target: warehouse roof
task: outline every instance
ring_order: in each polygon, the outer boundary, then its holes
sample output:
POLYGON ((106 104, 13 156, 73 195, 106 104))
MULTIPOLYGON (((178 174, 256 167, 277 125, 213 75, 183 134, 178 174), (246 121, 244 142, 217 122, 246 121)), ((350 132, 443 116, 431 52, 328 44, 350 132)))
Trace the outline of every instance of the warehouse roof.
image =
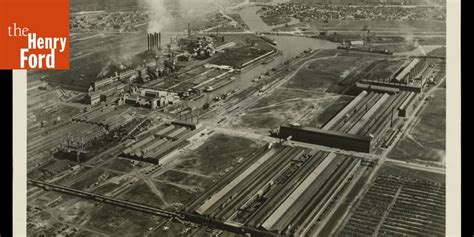
POLYGON ((415 58, 395 77, 395 80, 399 81, 403 80, 404 77, 418 64, 420 60, 416 58, 415 58))
POLYGON ((352 134, 349 134, 342 132, 330 130, 325 130, 317 128, 309 127, 293 127, 289 125, 281 125, 280 128, 280 132, 283 130, 290 131, 292 130, 296 132, 297 131, 309 133, 317 133, 331 135, 335 136, 339 136, 356 139, 361 140, 365 140, 370 141, 372 137, 352 134))

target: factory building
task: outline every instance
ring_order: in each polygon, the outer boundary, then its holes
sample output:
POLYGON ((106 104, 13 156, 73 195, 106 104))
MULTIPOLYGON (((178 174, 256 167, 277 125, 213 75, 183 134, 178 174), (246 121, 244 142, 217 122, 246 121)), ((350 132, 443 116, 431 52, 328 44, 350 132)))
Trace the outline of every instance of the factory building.
POLYGON ((419 94, 417 93, 411 92, 409 96, 398 109, 399 115, 399 117, 408 117, 413 111, 418 104, 419 102, 419 94))
POLYGON ((176 97, 179 95, 175 92, 172 92, 161 90, 152 89, 148 88, 143 88, 139 90, 140 95, 144 96, 153 97, 176 97))
POLYGON ((349 41, 349 45, 352 46, 364 46, 365 44, 363 40, 351 40, 353 41, 349 41))
POLYGON ((305 127, 297 127, 293 126, 282 125, 279 130, 277 136, 282 139, 288 139, 296 141, 337 148, 346 150, 350 150, 360 152, 365 152, 370 153, 372 145, 371 143, 372 139, 371 137, 344 133, 342 132, 318 129, 319 128, 305 127))
POLYGON ((108 87, 113 84, 119 81, 120 79, 120 72, 115 72, 115 75, 110 77, 104 78, 100 78, 100 79, 95 81, 90 85, 89 90, 90 91, 98 91, 108 87))
POLYGON ((158 106, 160 107, 164 107, 167 105, 175 103, 179 101, 179 98, 178 93, 160 90, 146 88, 144 89, 140 89, 139 92, 142 97, 153 98, 157 98, 158 100, 158 106))
POLYGON ((393 93, 388 90, 397 91, 411 91, 419 93, 422 92, 423 88, 421 84, 409 85, 391 82, 382 82, 370 80, 360 80, 360 81, 356 83, 356 87, 360 89, 367 90, 371 90, 380 92, 384 92, 392 94, 393 93), (388 89, 388 88, 392 88, 393 89, 388 89))
POLYGON ((190 144, 188 139, 203 129, 196 129, 198 125, 189 124, 185 124, 181 122, 176 122, 174 123, 163 123, 158 126, 158 131, 154 134, 134 142, 124 150, 120 156, 124 158, 150 163, 158 165, 162 165, 170 161, 170 160, 177 151, 190 144), (193 125, 193 127, 189 126, 193 125))
POLYGON ((216 50, 214 44, 214 39, 210 37, 207 37, 203 36, 205 37, 187 38, 183 38, 178 41, 178 46, 179 44, 180 49, 186 51, 194 57, 198 59, 205 59, 210 57, 215 54, 216 50))
POLYGON ((172 104, 178 101, 179 97, 177 93, 157 90, 151 89, 140 89, 142 90, 137 90, 131 95, 127 95, 123 97, 119 100, 119 103, 124 103, 146 108, 154 109, 166 107, 167 105, 172 104))
POLYGON ((101 97, 100 93, 89 93, 85 96, 84 101, 84 103, 90 105, 95 105, 100 103, 101 101, 101 97))
POLYGON ((145 97, 137 95, 128 95, 121 98, 119 100, 119 104, 123 103, 146 108, 154 109, 158 108, 160 103, 158 98, 153 98, 145 97))
POLYGON ((421 58, 416 58, 410 61, 409 62, 409 63, 402 65, 399 70, 392 75, 392 82, 403 84, 408 84, 417 78, 418 76, 426 67, 427 66, 426 59, 421 58))
POLYGON ((92 91, 90 90, 86 96, 84 98, 84 103, 91 105, 95 105, 101 102, 105 102, 120 95, 120 94, 124 93, 125 89, 125 85, 121 83, 114 83, 113 85, 109 85, 109 86, 105 88, 101 88, 101 90, 99 91, 92 91))
POLYGON ((400 92, 400 89, 395 87, 391 87, 379 85, 372 84, 368 83, 356 82, 356 87, 363 90, 368 91, 380 93, 386 93, 392 95, 396 94, 400 92))

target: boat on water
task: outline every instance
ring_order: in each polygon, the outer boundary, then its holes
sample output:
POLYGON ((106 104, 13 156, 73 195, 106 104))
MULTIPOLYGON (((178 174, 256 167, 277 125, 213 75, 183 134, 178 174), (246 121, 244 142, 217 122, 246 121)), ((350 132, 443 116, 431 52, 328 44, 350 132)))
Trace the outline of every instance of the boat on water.
POLYGON ((271 39, 265 36, 261 35, 260 38, 261 38, 265 41, 273 45, 277 45, 277 42, 273 39, 271 39))

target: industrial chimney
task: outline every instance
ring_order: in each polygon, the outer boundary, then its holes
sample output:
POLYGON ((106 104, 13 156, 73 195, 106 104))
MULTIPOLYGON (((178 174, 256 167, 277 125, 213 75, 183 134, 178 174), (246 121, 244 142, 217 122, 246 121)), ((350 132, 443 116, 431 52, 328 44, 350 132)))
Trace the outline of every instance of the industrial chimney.
POLYGON ((150 50, 151 47, 150 46, 150 36, 151 35, 147 34, 147 48, 149 52, 150 50))
POLYGON ((158 49, 161 50, 161 44, 162 46, 161 37, 161 32, 159 32, 158 35, 158 49))
POLYGON ((148 50, 150 51, 154 49, 156 44, 155 43, 155 39, 154 34, 149 33, 148 36, 148 50))
POLYGON ((191 38, 191 32, 190 23, 188 23, 188 38, 191 38))
POLYGON ((162 49, 161 48, 161 32, 156 33, 156 32, 154 33, 149 33, 147 38, 148 44, 148 50, 150 51, 155 49, 156 50, 162 49))

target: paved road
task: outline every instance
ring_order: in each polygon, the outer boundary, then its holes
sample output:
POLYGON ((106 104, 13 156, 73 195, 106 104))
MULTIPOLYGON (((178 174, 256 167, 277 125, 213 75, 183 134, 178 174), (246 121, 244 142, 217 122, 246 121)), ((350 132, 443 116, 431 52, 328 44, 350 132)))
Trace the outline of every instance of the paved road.
POLYGON ((425 165, 417 163, 403 161, 399 160, 391 159, 386 159, 387 162, 393 163, 407 168, 420 170, 430 172, 442 174, 444 174, 446 173, 446 169, 445 168, 429 166, 430 165, 425 165))

